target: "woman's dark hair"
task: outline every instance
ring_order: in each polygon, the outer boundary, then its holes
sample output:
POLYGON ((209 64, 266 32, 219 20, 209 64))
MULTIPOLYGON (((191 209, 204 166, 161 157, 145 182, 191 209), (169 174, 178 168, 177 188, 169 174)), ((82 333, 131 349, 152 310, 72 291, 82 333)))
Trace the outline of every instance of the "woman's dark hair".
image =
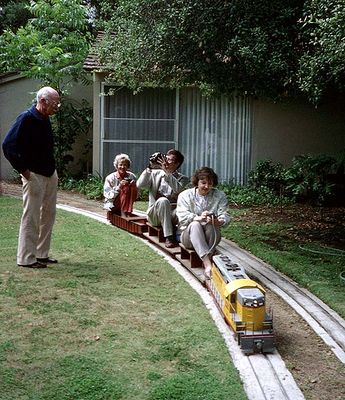
POLYGON ((218 185, 218 177, 216 173, 214 172, 212 168, 206 167, 202 167, 194 172, 194 173, 191 180, 193 187, 197 187, 198 185, 198 181, 202 179, 205 179, 213 183, 213 187, 218 185))

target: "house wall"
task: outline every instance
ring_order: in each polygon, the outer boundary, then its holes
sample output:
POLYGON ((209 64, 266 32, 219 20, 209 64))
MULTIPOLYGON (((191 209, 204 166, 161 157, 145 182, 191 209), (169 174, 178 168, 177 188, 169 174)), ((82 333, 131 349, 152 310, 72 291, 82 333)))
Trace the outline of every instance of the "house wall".
MULTIPOLYGON (((2 143, 13 122, 20 113, 30 107, 35 97, 35 93, 39 89, 41 85, 38 81, 21 77, 20 75, 11 74, 11 75, 0 77, 0 139, 2 143)), ((75 158, 74 162, 69 164, 69 168, 72 173, 81 168, 81 155, 85 149, 85 143, 87 139, 92 140, 91 131, 88 138, 78 138, 74 146, 72 154, 75 158)), ((78 103, 84 98, 92 105, 93 96, 92 95, 92 85, 86 86, 78 85, 70 90, 70 97, 78 103)), ((10 179, 17 175, 14 171, 12 167, 4 156, 1 148, 0 155, 0 179, 10 179)), ((91 154, 89 159, 85 156, 84 164, 86 164, 90 173, 92 172, 91 163, 91 154)))
MULTIPOLYGON (((328 154, 332 155, 345 148, 345 124, 344 101, 329 101, 324 105, 316 108, 302 100, 296 100, 277 103, 261 100, 253 100, 250 104, 251 109, 249 113, 251 119, 246 129, 250 130, 247 135, 251 141, 249 163, 248 169, 254 168, 258 160, 269 159, 275 162, 280 162, 284 165, 289 165, 293 157, 302 154, 328 154)), ((101 84, 104 80, 104 76, 94 72, 94 105, 93 150, 93 172, 98 174, 101 170, 100 140, 101 120, 101 84)), ((188 148, 181 148, 187 158, 192 157, 195 152, 190 154, 188 148)), ((204 152, 215 153, 215 149, 204 148, 204 152)), ((199 136, 187 140, 198 142, 199 136)), ((196 165, 203 160, 192 159, 196 165)), ((179 129, 181 129, 181 121, 179 121, 179 129)), ((238 162, 242 162, 239 154, 238 162)), ((195 135, 201 135, 198 131, 195 135)), ((181 90, 182 96, 185 91, 181 90)), ((210 124, 214 123, 210 120, 210 124)))
MULTIPOLYGON (((34 96, 31 92, 35 91, 38 83, 36 81, 22 78, 18 75, 11 75, 0 78, 0 131, 1 145, 7 132, 19 113, 31 106, 34 96)), ((15 174, 12 167, 4 156, 1 148, 0 167, 0 179, 8 179, 13 178, 15 174)))
POLYGON ((138 174, 146 167, 150 155, 156 151, 165 151, 175 146, 185 155, 185 161, 179 170, 190 177, 197 168, 206 165, 217 171, 220 181, 244 182, 250 166, 252 103, 251 99, 239 98, 204 98, 196 88, 187 88, 176 90, 146 88, 134 97, 130 90, 118 87, 112 94, 102 96, 102 89, 107 93, 108 87, 103 87, 104 77, 100 74, 94 73, 94 134, 93 173, 105 176, 113 170, 112 163, 114 154, 122 152, 129 154, 132 160, 132 170, 138 174), (174 132, 170 131, 172 121, 174 125, 174 132))
MULTIPOLYGON (((344 101, 329 101, 324 105, 316 108, 300 100, 292 102, 276 103, 260 100, 253 100, 252 129, 251 167, 255 167, 257 160, 268 159, 288 165, 294 156, 301 154, 318 154, 322 153, 333 154, 345 148, 345 124, 344 101)), ((82 161, 86 164, 87 172, 99 173, 101 164, 100 143, 101 85, 104 77, 100 74, 93 74, 93 85, 87 86, 77 86, 71 92, 71 97, 79 101, 84 98, 93 106, 94 114, 93 129, 88 138, 79 138, 74 147, 75 162, 69 165, 70 171, 76 173, 80 167, 80 156, 85 150, 85 139, 93 142, 92 156, 82 161)), ((34 93, 40 86, 38 82, 15 75, 0 77, 0 138, 2 142, 8 130, 18 114, 30 106, 34 97, 34 93)), ((14 176, 13 169, 0 151, 0 179, 9 179, 14 176)))
POLYGON ((320 154, 322 153, 332 155, 345 148, 345 123, 344 102, 333 100, 317 108, 300 100, 294 100, 294 102, 275 103, 261 100, 255 100, 253 106, 252 158, 252 166, 253 168, 258 160, 266 159, 270 159, 275 162, 280 162, 284 165, 289 165, 294 156, 304 154, 320 154))

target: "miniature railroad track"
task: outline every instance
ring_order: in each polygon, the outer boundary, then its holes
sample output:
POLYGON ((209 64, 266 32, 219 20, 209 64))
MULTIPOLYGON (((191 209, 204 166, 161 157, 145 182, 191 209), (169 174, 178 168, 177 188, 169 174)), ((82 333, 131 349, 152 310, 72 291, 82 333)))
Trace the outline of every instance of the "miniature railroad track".
MULTIPOLYGON (((234 261, 242 264, 249 274, 258 279, 261 283, 279 296, 291 306, 312 328, 316 333, 332 350, 337 357, 341 362, 345 363, 345 321, 331 309, 314 296, 307 291, 299 287, 293 282, 251 254, 241 249, 235 243, 223 239, 217 247, 222 251, 230 255, 234 261)), ((81 213, 92 218, 108 223, 103 210, 100 205, 95 206, 96 212, 87 211, 91 208, 86 208, 86 202, 82 202, 74 200, 75 208, 66 205, 67 210, 81 213)), ((3 193, 17 197, 21 197, 21 185, 12 185, 2 182, 3 193)), ((70 199, 66 199, 59 193, 58 199, 61 209, 66 207, 61 205, 61 201, 66 204, 71 203, 70 199)))
POLYGON ((294 381, 291 381, 284 370, 283 363, 278 354, 274 354, 266 355, 258 354, 258 357, 250 356, 249 359, 249 363, 257 381, 256 390, 250 399, 261 400, 300 400, 304 399, 304 396, 300 390, 295 386, 294 381))
MULTIPOLYGON (((332 351, 341 362, 345 364, 345 321, 334 311, 315 296, 305 289, 300 287, 294 282, 274 269, 270 266, 229 240, 222 239, 217 248, 220 252, 230 257, 232 261, 242 266, 248 274, 252 276, 266 287, 279 296, 297 312, 310 326, 323 341, 329 346, 332 351)), ((193 252, 181 246, 180 250, 172 249, 168 252, 183 265, 202 283, 204 283, 203 268, 201 264, 193 256, 193 252)), ((143 235, 162 248, 163 237, 159 237, 160 233, 154 232, 158 228, 149 226, 149 231, 143 235)))
POLYGON ((264 285, 279 296, 295 310, 310 326, 322 340, 326 343, 341 362, 345 364, 345 321, 335 312, 315 296, 306 290, 300 287, 294 282, 248 252, 245 251, 234 243, 228 240, 222 240, 218 247, 221 251, 231 255, 232 260, 241 264, 247 272, 264 285))

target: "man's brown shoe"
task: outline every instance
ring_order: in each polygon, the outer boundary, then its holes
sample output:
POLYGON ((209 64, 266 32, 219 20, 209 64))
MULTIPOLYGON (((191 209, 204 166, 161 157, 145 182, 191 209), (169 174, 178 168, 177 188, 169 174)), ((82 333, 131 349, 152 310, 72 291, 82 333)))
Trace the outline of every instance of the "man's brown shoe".
POLYGON ((178 247, 178 243, 169 239, 166 239, 165 242, 165 247, 167 248, 171 248, 178 247))

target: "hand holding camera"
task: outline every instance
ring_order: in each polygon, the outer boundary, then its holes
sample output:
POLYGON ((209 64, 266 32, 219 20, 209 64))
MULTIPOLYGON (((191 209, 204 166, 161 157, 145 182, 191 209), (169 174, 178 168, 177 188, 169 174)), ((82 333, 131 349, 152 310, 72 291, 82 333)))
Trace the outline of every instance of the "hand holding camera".
POLYGON ((120 181, 120 186, 123 187, 130 185, 133 181, 133 179, 129 176, 125 177, 120 181))
POLYGON ((155 152, 157 153, 152 154, 149 159, 149 164, 148 168, 153 169, 163 169, 161 168, 165 166, 163 165, 167 162, 166 155, 160 152, 155 152))
POLYGON ((209 223, 214 223, 217 219, 216 215, 212 212, 208 212, 206 217, 206 221, 209 223))
POLYGON ((211 223, 217 226, 222 226, 224 223, 225 222, 223 218, 219 218, 215 213, 208 213, 207 218, 207 222, 210 223, 211 223))

